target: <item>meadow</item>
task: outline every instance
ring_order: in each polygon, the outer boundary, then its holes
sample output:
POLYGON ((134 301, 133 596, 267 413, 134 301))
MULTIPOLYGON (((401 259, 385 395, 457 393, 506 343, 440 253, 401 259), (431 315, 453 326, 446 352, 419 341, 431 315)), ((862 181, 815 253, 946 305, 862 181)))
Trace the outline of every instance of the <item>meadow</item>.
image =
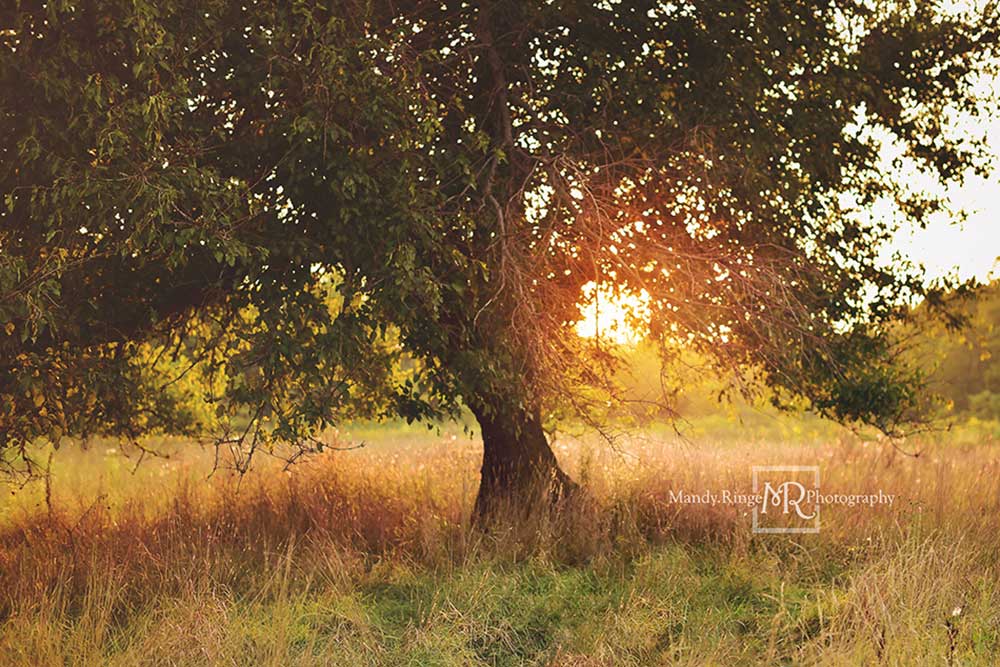
POLYGON ((243 478, 213 466, 214 451, 174 439, 152 439, 144 444, 162 453, 138 463, 138 452, 97 440, 86 448, 65 446, 52 456, 52 481, 5 492, 0 508, 0 665, 332 665, 541 665, 564 666, 799 664, 834 665, 996 665, 1000 658, 1000 444, 988 429, 927 435, 900 443, 872 440, 817 422, 790 420, 765 428, 712 424, 681 439, 666 427, 629 433, 612 449, 590 434, 561 435, 554 444, 561 462, 586 487, 586 498, 556 515, 541 512, 520 528, 480 532, 468 527, 481 449, 474 434, 455 423, 428 429, 395 425, 345 427, 337 441, 365 447, 322 454, 288 468, 266 456, 243 478), (894 494, 893 505, 825 508, 818 535, 753 534, 746 507, 671 503, 670 489, 749 491, 752 465, 819 465, 825 492, 894 494))

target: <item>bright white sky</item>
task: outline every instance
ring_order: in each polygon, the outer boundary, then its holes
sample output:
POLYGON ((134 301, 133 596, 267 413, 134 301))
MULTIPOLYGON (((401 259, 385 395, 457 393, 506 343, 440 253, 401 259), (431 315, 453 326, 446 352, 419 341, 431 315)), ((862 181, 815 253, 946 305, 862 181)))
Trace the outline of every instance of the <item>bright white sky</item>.
POLYGON ((893 249, 925 266, 931 278, 956 273, 961 279, 976 278, 984 281, 993 278, 1000 278, 1000 266, 997 262, 1000 251, 1000 163, 1000 118, 994 118, 986 123, 963 123, 963 130, 967 128, 979 133, 986 132, 988 145, 993 154, 994 172, 988 179, 970 175, 963 184, 946 191, 954 207, 965 210, 969 215, 964 224, 956 224, 950 215, 940 215, 925 229, 904 228, 896 236, 891 248, 886 251, 886 258, 893 249))
MULTIPOLYGON (((1000 251, 1000 141, 1000 117, 974 119, 967 116, 953 119, 952 126, 957 135, 986 136, 987 144, 993 155, 994 171, 987 180, 970 175, 962 186, 949 189, 947 193, 954 207, 966 211, 969 215, 964 225, 953 224, 951 216, 941 215, 924 230, 902 229, 885 255, 887 259, 893 249, 926 266, 930 278, 956 273, 961 279, 976 278, 983 280, 1000 278, 1000 266, 997 262, 1000 251)), ((939 8, 945 14, 981 11, 985 0, 943 0, 939 8)), ((983 100, 1000 101, 1000 79, 982 76, 975 86, 977 96, 983 100)), ((917 177, 915 186, 919 187, 923 185, 917 177)))

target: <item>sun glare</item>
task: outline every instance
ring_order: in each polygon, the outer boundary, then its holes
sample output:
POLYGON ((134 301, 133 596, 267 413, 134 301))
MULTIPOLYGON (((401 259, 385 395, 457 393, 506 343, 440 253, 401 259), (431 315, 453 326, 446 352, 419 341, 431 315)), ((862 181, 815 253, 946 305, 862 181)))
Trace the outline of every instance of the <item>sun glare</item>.
POLYGON ((648 326, 651 314, 649 294, 644 290, 638 293, 615 290, 607 286, 599 286, 592 281, 583 286, 579 307, 582 318, 576 324, 577 335, 586 338, 594 338, 622 345, 634 345, 640 340, 648 326))

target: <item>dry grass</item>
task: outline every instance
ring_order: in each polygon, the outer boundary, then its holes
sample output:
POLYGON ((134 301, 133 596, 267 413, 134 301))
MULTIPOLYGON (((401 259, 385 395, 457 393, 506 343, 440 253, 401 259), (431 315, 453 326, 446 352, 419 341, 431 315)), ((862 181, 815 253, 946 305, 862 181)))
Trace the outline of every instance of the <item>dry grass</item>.
POLYGON ((478 447, 465 436, 392 430, 367 434, 373 446, 356 452, 334 452, 286 472, 265 463, 242 481, 221 472, 205 482, 208 454, 180 446, 174 459, 146 461, 134 476, 118 451, 59 452, 49 506, 42 487, 28 489, 5 501, 0 537, 0 665, 383 665, 922 664, 997 664, 1000 659, 1000 460, 996 444, 936 444, 915 460, 883 446, 844 437, 811 445, 776 441, 683 443, 652 437, 632 439, 623 456, 578 439, 560 444, 560 458, 589 489, 593 500, 557 517, 541 515, 520 530, 483 536, 466 528, 475 482, 478 447), (753 535, 745 508, 671 504, 669 489, 749 491, 751 465, 819 464, 824 491, 863 493, 880 489, 898 496, 892 507, 829 508, 818 535, 753 535))

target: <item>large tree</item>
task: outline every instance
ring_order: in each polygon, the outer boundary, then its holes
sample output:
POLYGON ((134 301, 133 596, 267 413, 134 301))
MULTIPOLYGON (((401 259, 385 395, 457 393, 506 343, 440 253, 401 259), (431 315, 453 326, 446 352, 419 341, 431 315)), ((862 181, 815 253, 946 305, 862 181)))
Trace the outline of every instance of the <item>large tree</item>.
POLYGON ((878 262, 881 246, 901 222, 924 223, 943 203, 885 173, 881 147, 889 141, 907 161, 940 182, 959 180, 969 168, 985 170, 981 142, 948 130, 948 118, 981 110, 973 79, 993 70, 998 25, 995 7, 947 15, 923 2, 721 0, 712 2, 451 2, 224 0, 8 0, 0 11, 0 443, 8 470, 31 470, 31 441, 103 429, 133 438, 153 429, 195 433, 209 423, 238 452, 282 442, 311 449, 317 433, 348 413, 430 418, 469 408, 480 424, 485 448, 477 513, 489 513, 500 499, 537 500, 539 491, 560 496, 570 487, 547 442, 542 419, 557 406, 587 417, 614 397, 615 350, 574 333, 584 286, 649 296, 649 338, 665 353, 692 347, 743 378, 770 385, 777 396, 799 396, 824 415, 889 428, 913 416, 919 377, 898 364, 890 325, 910 301, 929 294, 916 267, 878 262), (898 204, 895 220, 874 220, 864 212, 884 198, 898 204), (213 408, 207 419, 186 406, 193 391, 213 408))

